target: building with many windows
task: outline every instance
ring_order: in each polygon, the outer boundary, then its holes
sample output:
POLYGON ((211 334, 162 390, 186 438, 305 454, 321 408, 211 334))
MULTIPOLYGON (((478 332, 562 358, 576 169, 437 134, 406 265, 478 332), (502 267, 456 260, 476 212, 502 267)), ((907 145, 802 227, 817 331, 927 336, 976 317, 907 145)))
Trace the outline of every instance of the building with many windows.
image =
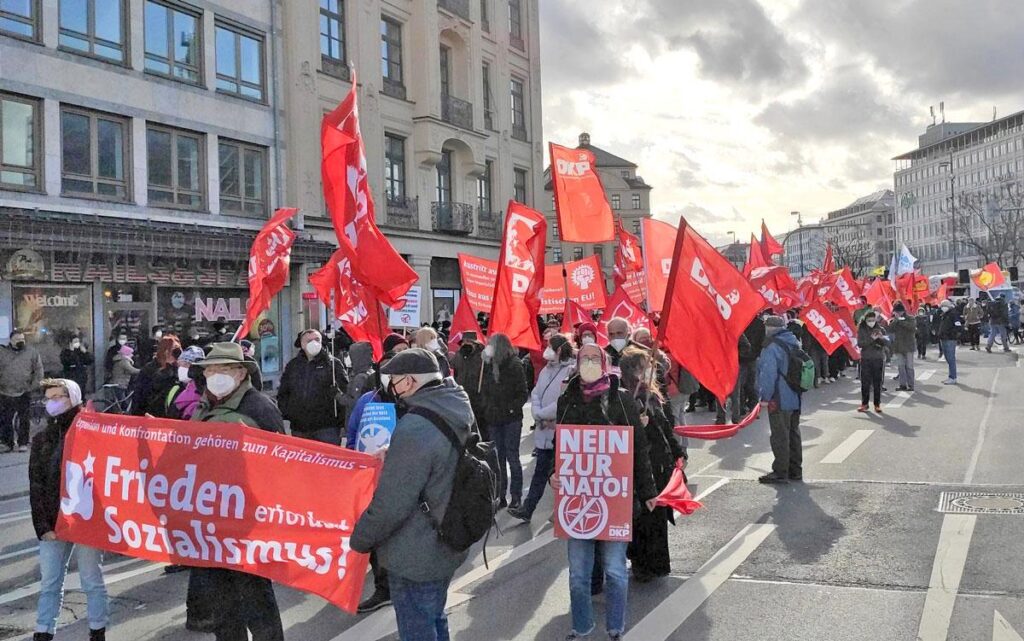
POLYGON ((887 188, 858 199, 846 207, 830 212, 819 222, 824 230, 826 241, 832 245, 837 266, 849 265, 856 274, 861 275, 867 270, 888 266, 893 255, 895 194, 887 188))
MULTIPOLYGON (((345 0, 282 3, 284 49, 282 75, 284 117, 280 125, 288 142, 285 152, 287 202, 303 209, 305 229, 326 241, 334 238, 323 200, 320 175, 320 123, 323 115, 336 107, 351 87, 351 69, 356 71, 361 127, 378 225, 419 274, 423 306, 421 321, 451 317, 462 291, 457 256, 462 253, 497 259, 506 203, 513 198, 532 206, 541 188, 542 149, 538 0, 452 0, 357 2, 345 0)), ((305 323, 325 322, 321 305, 310 302, 305 323)))
POLYGON ((781 264, 788 268, 791 275, 795 278, 801 278, 822 267, 825 258, 826 242, 826 234, 823 225, 818 223, 801 226, 783 235, 781 242, 784 249, 784 253, 781 264))
MULTIPOLYGON (((278 96, 284 88, 275 81, 281 44, 274 35, 277 4, 261 0, 205 0, 200 4, 168 0, 35 0, 0 3, 0 209, 0 340, 6 340, 11 327, 22 327, 42 352, 47 373, 60 373, 59 352, 76 332, 95 353, 105 352, 112 332, 125 330, 134 342, 148 336, 150 325, 161 324, 185 335, 208 335, 220 317, 233 326, 244 317, 247 291, 247 257, 253 237, 275 207, 282 205, 283 146, 278 96)), ((273 381, 291 348, 290 336, 299 307, 298 287, 279 297, 253 334, 266 381, 273 381)), ((320 264, 333 247, 302 233, 294 249, 293 264, 320 264)), ((103 358, 96 358, 96 380, 103 381, 103 358)), ((315 26, 306 38, 315 41, 315 26)))
POLYGON ((1021 180, 1024 175, 1024 110, 1003 118, 983 123, 940 123, 930 125, 920 137, 918 148, 895 157, 894 187, 896 203, 895 218, 895 246, 906 244, 918 259, 918 264, 928 275, 978 267, 982 261, 978 248, 993 242, 991 229, 998 229, 998 220, 1002 213, 1018 217, 1021 204, 1021 180))
MULTIPOLYGON (((632 162, 591 144, 590 133, 580 133, 576 149, 585 149, 593 154, 597 171, 614 214, 621 220, 626 230, 636 235, 641 236, 641 220, 651 216, 650 192, 652 188, 637 174, 638 166, 632 162)), ((545 198, 541 208, 548 220, 548 238, 546 260, 549 264, 578 260, 592 254, 599 257, 605 273, 609 292, 613 287, 613 271, 617 242, 589 244, 561 242, 555 206, 553 187, 548 166, 544 174, 545 198)))

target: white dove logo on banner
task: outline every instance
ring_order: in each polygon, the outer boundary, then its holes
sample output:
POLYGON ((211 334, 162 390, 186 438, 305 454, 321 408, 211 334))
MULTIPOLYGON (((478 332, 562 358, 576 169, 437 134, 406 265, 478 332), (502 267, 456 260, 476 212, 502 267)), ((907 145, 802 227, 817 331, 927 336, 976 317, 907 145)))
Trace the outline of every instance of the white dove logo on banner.
POLYGON ((69 516, 76 514, 87 520, 92 518, 94 507, 93 495, 94 479, 93 469, 95 458, 90 451, 82 465, 70 461, 66 462, 65 479, 65 485, 66 497, 62 496, 60 508, 62 513, 69 516))

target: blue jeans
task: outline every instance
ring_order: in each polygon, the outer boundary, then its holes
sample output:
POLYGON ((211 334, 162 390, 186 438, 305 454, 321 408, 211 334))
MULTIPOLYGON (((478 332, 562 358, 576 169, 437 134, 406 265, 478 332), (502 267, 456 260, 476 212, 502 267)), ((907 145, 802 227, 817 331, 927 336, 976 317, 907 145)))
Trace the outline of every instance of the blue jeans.
POLYGON ((957 342, 956 340, 940 340, 940 349, 943 356, 947 362, 948 368, 948 378, 951 380, 957 380, 956 352, 957 342))
POLYGON ((491 425, 491 436, 496 446, 500 471, 500 479, 499 498, 503 498, 509 493, 513 501, 521 499, 523 480, 519 452, 522 430, 522 419, 516 421, 491 425))
POLYGON ((37 619, 36 632, 44 632, 54 634, 63 599, 64 583, 72 553, 75 552, 82 590, 87 596, 87 616, 90 629, 98 630, 106 627, 109 619, 108 599, 101 566, 102 554, 100 550, 59 540, 39 542, 39 554, 41 582, 37 611, 37 619))
POLYGON ((577 634, 589 634, 594 628, 594 622, 591 591, 591 577, 594 565, 595 552, 602 556, 605 578, 606 612, 606 628, 608 633, 620 633, 624 631, 627 599, 628 579, 626 563, 626 555, 628 543, 590 540, 568 539, 568 547, 570 594, 573 629, 577 634))
POLYGON ((523 513, 531 517, 543 495, 547 484, 554 467, 555 457, 555 450, 538 449, 535 461, 535 468, 527 496, 522 505, 523 513))
POLYGON ((445 605, 450 579, 424 582, 410 581, 389 572, 390 593, 397 620, 400 641, 450 641, 445 605))
POLYGON ((1008 331, 1006 326, 1002 324, 993 325, 988 338, 987 345, 987 349, 991 349, 997 336, 998 335, 1001 340, 1004 351, 1009 351, 1008 331))

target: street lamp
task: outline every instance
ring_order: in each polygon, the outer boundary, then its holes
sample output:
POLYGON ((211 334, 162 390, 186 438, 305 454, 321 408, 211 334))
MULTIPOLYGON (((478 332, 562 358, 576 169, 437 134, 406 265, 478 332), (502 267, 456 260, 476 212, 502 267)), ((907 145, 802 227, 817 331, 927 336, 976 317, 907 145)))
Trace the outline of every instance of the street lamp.
POLYGON ((791 211, 790 216, 797 216, 798 229, 802 230, 798 235, 798 240, 799 256, 801 277, 805 276, 805 271, 803 249, 802 219, 801 212, 797 211, 791 211))
POLYGON ((952 247, 953 271, 959 273, 957 232, 956 225, 955 179, 953 171, 953 152, 950 148, 949 157, 949 161, 943 161, 939 163, 940 168, 945 168, 949 171, 950 193, 950 207, 952 227, 952 247))

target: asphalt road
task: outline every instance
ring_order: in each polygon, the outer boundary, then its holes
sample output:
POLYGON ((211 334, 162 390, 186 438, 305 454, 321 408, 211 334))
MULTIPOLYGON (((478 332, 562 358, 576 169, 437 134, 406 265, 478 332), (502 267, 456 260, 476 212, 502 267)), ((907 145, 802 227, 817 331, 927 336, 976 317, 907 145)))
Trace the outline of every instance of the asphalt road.
MULTIPOLYGON (((961 352, 960 386, 943 387, 945 367, 932 350, 927 361, 917 363, 917 391, 912 394, 885 393, 883 416, 858 414, 859 384, 850 377, 806 394, 803 422, 805 483, 766 487, 755 482, 772 464, 764 418, 731 440, 691 444, 689 470, 694 493, 701 496, 706 508, 679 520, 670 535, 673 576, 653 583, 630 585, 627 639, 638 641, 833 641, 896 640, 1019 641, 1024 633, 1024 508, 1006 513, 962 513, 1024 504, 1024 444, 1017 419, 1024 407, 1024 373, 1014 355, 961 352), (986 495, 1020 494, 1020 504, 1011 497, 972 498, 971 493, 986 495)), ((550 495, 529 526, 500 517, 503 533, 488 545, 489 569, 478 553, 458 572, 449 596, 451 636, 460 641, 528 639, 561 640, 570 628, 565 544, 550 535, 550 495)), ((183 630, 186 574, 164 576, 159 565, 113 556, 106 563, 113 616, 109 639, 189 640, 203 637, 183 630)), ((27 639, 34 620, 38 575, 26 497, 0 501, 0 639, 27 639)), ((391 609, 362 617, 348 616, 319 598, 277 586, 288 640, 319 641, 373 641, 397 638, 391 609)), ((84 595, 72 589, 66 596, 59 638, 85 638, 84 595)), ((22 461, 0 457, 5 476, 22 461)), ((529 462, 530 439, 525 439, 522 453, 529 462)), ((603 619, 603 600, 597 598, 596 615, 603 619)), ((709 423, 713 414, 688 415, 709 423)))

